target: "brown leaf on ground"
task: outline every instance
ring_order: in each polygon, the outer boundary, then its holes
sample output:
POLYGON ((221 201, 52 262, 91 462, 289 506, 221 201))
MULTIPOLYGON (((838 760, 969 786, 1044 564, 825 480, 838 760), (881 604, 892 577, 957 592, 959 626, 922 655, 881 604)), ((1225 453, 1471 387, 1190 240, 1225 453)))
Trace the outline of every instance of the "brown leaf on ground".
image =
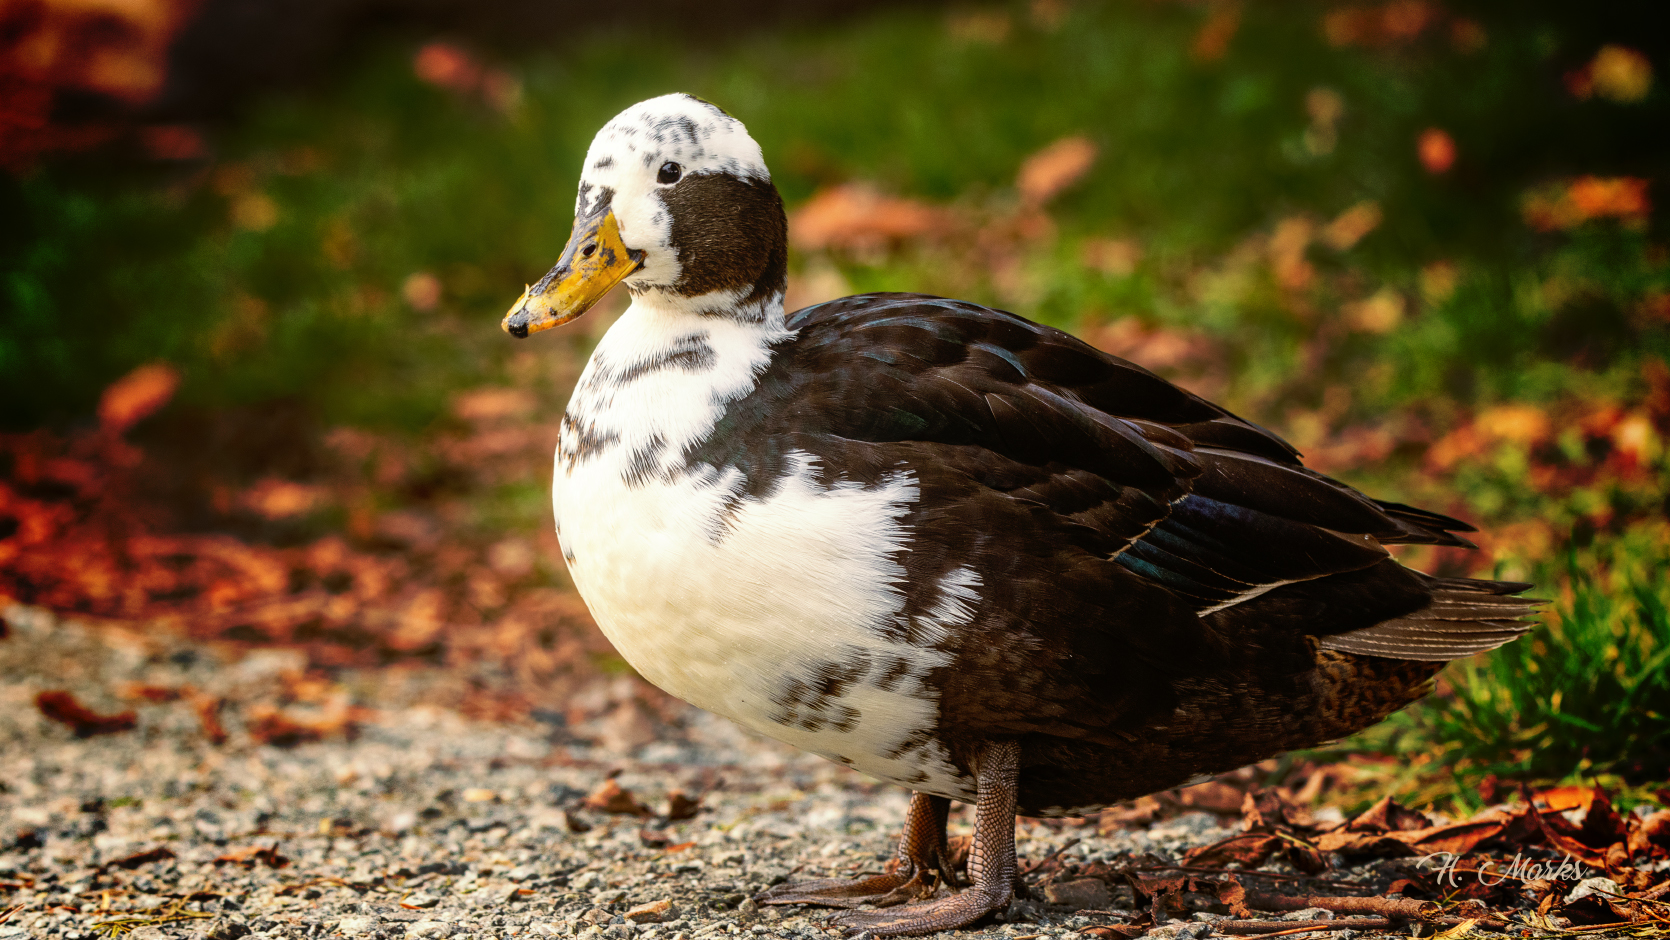
POLYGON ((1212 780, 1196 785, 1182 788, 1177 793, 1177 802, 1180 807, 1191 810, 1201 810, 1223 815, 1239 814, 1245 803, 1246 793, 1241 789, 1223 780, 1212 780))
POLYGON ((873 251, 911 240, 948 234, 954 226, 947 210, 906 198, 886 196, 868 184, 848 183, 821 190, 797 210, 790 218, 791 239, 802 249, 828 248, 844 250, 873 251))
POLYGON ((668 795, 666 817, 672 821, 686 820, 694 817, 701 811, 701 802, 700 797, 691 797, 681 790, 673 790, 668 795))
POLYGON ((648 817, 655 815, 654 811, 640 802, 632 792, 620 786, 616 779, 610 778, 585 798, 582 804, 586 808, 610 814, 632 815, 648 817))
POLYGON ((36 696, 36 706, 45 717, 69 726, 77 738, 83 738, 132 730, 137 724, 137 714, 132 710, 110 715, 104 715, 86 708, 70 691, 43 691, 36 696))
POLYGON ((1404 808, 1386 795, 1372 807, 1346 823, 1346 828, 1353 831, 1366 832, 1411 831, 1431 828, 1431 822, 1423 813, 1404 808))
POLYGON ((1283 846, 1283 840, 1278 836, 1267 833, 1245 833, 1205 846, 1200 846, 1187 850, 1183 856, 1183 863, 1190 866, 1211 867, 1223 867, 1233 863, 1248 869, 1256 869, 1262 865, 1283 846))
POLYGON ((225 744, 229 735, 219 717, 219 713, 225 701, 217 696, 198 694, 190 700, 205 735, 212 744, 219 745, 225 744))
POLYGON ((1119 828, 1138 828, 1145 827, 1161 817, 1166 808, 1151 794, 1127 802, 1103 811, 1097 816, 1098 831, 1105 834, 1119 828))
POLYGON ((252 869, 258 865, 276 869, 284 868, 290 864, 289 859, 277 852, 277 842, 268 846, 248 846, 234 849, 214 859, 214 864, 235 864, 252 869))
POLYGON ((132 701, 142 701, 159 704, 172 702, 181 698, 184 693, 182 688, 135 682, 127 682, 118 687, 118 694, 121 698, 132 701))
POLYGON ((1295 804, 1277 789, 1270 788, 1250 791, 1242 798, 1242 821, 1244 829, 1251 832, 1299 828, 1308 828, 1312 823, 1309 813, 1295 804))
POLYGON ((1190 46, 1191 57, 1200 62, 1212 62, 1221 59, 1227 51, 1230 43, 1237 31, 1241 20, 1241 4, 1236 0, 1218 0, 1212 5, 1210 14, 1193 39, 1190 46))
POLYGON ((1384 217, 1378 202, 1366 200, 1349 207, 1322 229, 1321 239, 1337 251, 1346 251, 1379 226, 1384 217))
POLYGON ((1548 845, 1588 865, 1601 868, 1605 862, 1604 849, 1598 850, 1578 838, 1581 830, 1567 821, 1558 812, 1539 810, 1536 806, 1534 799, 1528 789, 1522 786, 1522 793, 1528 808, 1525 813, 1541 832, 1548 845))
POLYGON ((178 371, 166 364, 156 363, 138 367, 105 389, 101 397, 98 410, 101 426, 111 434, 120 434, 167 403, 172 397, 179 384, 180 378, 178 371))
POLYGON ((1536 800, 1548 810, 1559 811, 1578 809, 1587 812, 1596 793, 1595 787, 1581 785, 1568 785, 1540 791, 1536 794, 1536 800))
POLYGON ((1316 848, 1326 852, 1338 851, 1346 854, 1389 857, 1407 855, 1424 855, 1447 852, 1458 856, 1470 852, 1481 842, 1502 834, 1515 820, 1514 814, 1502 811, 1488 811, 1468 821, 1434 826, 1424 814, 1402 807, 1388 796, 1341 827, 1322 834, 1315 839, 1316 848))
POLYGON ((1601 218, 1615 218, 1629 225, 1642 225, 1652 209, 1648 191, 1650 181, 1642 178, 1623 177, 1607 178, 1584 176, 1564 186, 1538 189, 1527 195, 1522 205, 1522 214, 1528 225, 1540 231, 1549 231, 1571 229, 1591 220, 1601 218))
POLYGON ((1234 877, 1229 877, 1217 884, 1217 892, 1218 900, 1228 908, 1231 915, 1238 918, 1251 918, 1251 913, 1246 904, 1247 892, 1239 880, 1234 877))
POLYGON ((286 714, 274 706, 262 704, 250 708, 246 727, 251 737, 259 743, 280 747, 291 747, 336 736, 351 738, 357 734, 358 709, 346 708, 336 710, 317 719, 301 718, 286 714))
POLYGON ((1122 317, 1090 332, 1086 339, 1100 349, 1154 370, 1197 369, 1214 365, 1219 358, 1219 350, 1216 343, 1205 335, 1157 325, 1150 325, 1135 317, 1122 317))
POLYGON ((1629 834, 1627 842, 1631 854, 1654 859, 1670 858, 1670 810, 1661 810, 1637 819, 1629 834))
POLYGON ((165 847, 158 847, 143 852, 137 853, 107 862, 100 867, 104 869, 113 868, 119 868, 130 871, 138 868, 143 865, 154 862, 175 859, 176 855, 173 851, 165 847))
POLYGON ((1089 170, 1094 163, 1098 150, 1095 144, 1084 136, 1070 136, 1056 141, 1033 154, 1024 161, 1017 175, 1016 188, 1024 202, 1033 206, 1041 206, 1078 182, 1089 170))

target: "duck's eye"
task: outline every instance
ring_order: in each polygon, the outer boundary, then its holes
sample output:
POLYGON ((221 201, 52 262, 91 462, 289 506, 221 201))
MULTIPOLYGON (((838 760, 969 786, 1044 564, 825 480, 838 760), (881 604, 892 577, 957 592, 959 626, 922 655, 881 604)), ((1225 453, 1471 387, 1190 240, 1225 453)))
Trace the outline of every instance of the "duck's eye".
POLYGON ((657 179, 660 184, 672 184, 677 182, 682 176, 682 168, 679 164, 670 161, 662 164, 659 170, 657 179))

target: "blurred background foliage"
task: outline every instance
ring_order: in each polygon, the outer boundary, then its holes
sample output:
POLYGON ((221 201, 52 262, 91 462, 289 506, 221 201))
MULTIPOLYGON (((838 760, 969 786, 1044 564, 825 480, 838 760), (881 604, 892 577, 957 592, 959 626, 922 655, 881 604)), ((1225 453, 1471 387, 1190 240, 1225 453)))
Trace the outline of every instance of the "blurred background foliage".
MULTIPOLYGON (((1441 694, 1347 748, 1396 755, 1442 795, 1481 778, 1608 774, 1637 783, 1670 776, 1669 463, 1670 260, 1662 205, 1670 174, 1670 35, 1648 4, 1035 1, 956 7, 729 4, 697 18, 668 3, 594 22, 574 5, 300 5, 288 18, 251 4, 158 5, 121 53, 151 66, 57 67, 40 34, 97 44, 51 4, 9 2, 0 145, 1 422, 33 443, 129 426, 152 467, 139 484, 162 530, 225 533, 281 553, 292 574, 278 594, 305 592, 322 543, 416 558, 387 630, 419 638, 491 633, 516 650, 518 596, 568 588, 545 540, 544 484, 552 426, 581 363, 620 302, 562 334, 519 346, 496 329, 502 310, 555 260, 569 231, 577 167, 595 129, 628 103, 677 89, 702 95, 742 119, 762 145, 792 214, 794 304, 865 290, 915 290, 975 299, 1073 330, 1287 435, 1317 467, 1384 496, 1462 515, 1485 528, 1479 553, 1411 549, 1405 560, 1435 571, 1532 579, 1555 606, 1536 636, 1450 673, 1441 694), (412 628, 411 596, 439 590, 434 630, 412 628), (477 546, 477 555, 451 562, 441 544, 477 546), (264 37, 245 62, 224 51, 264 37), (539 549, 525 564, 507 534, 539 549)), ((136 618, 161 605, 190 620, 202 583, 117 601, 61 573, 18 572, 5 589, 20 600, 136 618)), ((12 457, 13 491, 41 502, 50 494, 12 457)), ((296 642, 295 624, 258 629, 251 642, 296 642)))

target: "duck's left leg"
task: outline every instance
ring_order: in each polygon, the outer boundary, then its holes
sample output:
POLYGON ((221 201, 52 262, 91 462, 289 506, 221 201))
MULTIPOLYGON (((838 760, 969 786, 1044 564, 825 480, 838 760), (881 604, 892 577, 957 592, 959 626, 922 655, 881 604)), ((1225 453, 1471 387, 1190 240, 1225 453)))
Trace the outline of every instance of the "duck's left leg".
POLYGON ((782 884, 759 895, 755 900, 767 904, 809 904, 833 907, 855 907, 866 902, 885 907, 930 896, 938 886, 932 875, 937 872, 941 881, 949 881, 952 877, 947 861, 946 827, 950 803, 948 799, 918 792, 913 795, 899 842, 895 865, 889 873, 858 879, 823 879, 782 884))
POLYGON ((853 934, 880 937, 926 934, 963 927, 1007 907, 1013 897, 1017 866, 1014 840, 1020 746, 1014 740, 985 745, 979 756, 977 767, 977 796, 975 833, 967 870, 972 884, 949 898, 877 911, 853 911, 833 916, 831 923, 853 934))

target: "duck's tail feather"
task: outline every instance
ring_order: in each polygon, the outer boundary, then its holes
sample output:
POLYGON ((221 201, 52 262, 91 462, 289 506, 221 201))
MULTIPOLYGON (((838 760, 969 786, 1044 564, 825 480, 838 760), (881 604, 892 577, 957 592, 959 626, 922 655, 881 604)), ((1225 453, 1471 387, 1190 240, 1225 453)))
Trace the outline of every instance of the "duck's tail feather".
POLYGON ((1406 615, 1365 628, 1319 639, 1319 647, 1355 654, 1419 661, 1448 661, 1497 648, 1523 635, 1535 625, 1532 619, 1545 600, 1514 596, 1532 587, 1525 583, 1428 578, 1432 592, 1431 604, 1406 615))

